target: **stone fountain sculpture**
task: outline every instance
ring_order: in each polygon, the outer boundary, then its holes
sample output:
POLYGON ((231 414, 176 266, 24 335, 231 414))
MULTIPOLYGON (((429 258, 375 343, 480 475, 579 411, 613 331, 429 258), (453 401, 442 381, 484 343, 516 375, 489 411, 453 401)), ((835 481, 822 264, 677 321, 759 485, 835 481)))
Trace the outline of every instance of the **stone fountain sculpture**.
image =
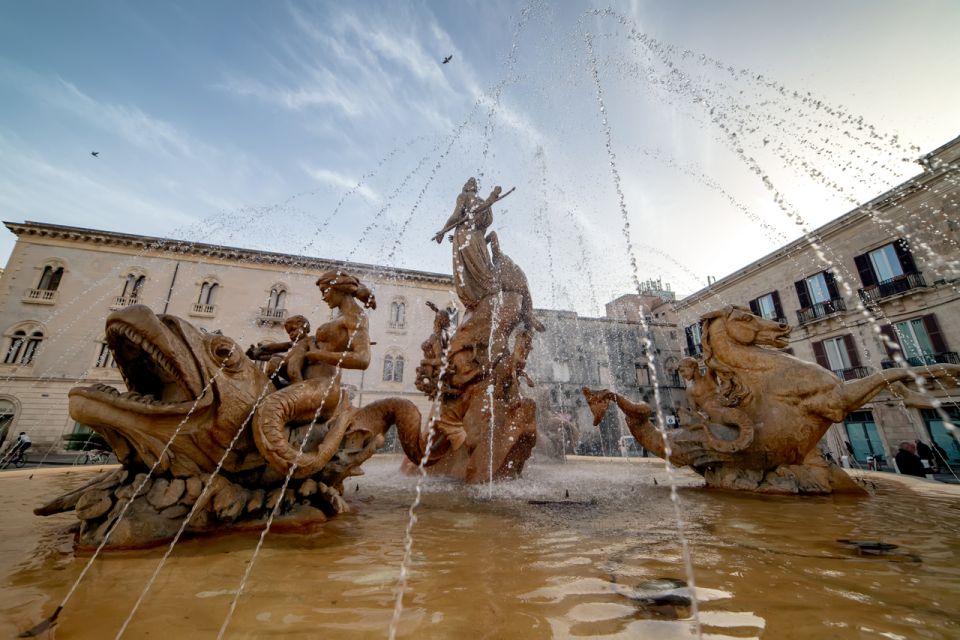
POLYGON ((486 233, 492 222, 492 205, 508 195, 497 186, 486 200, 479 197, 476 179, 470 177, 457 199, 453 214, 433 239, 441 244, 446 233, 452 230, 454 287, 466 311, 462 323, 450 334, 449 320, 438 309, 433 333, 423 345, 423 359, 417 373, 417 387, 438 404, 437 414, 429 417, 416 447, 411 442, 404 450, 414 465, 423 462, 430 472, 452 476, 469 483, 478 483, 493 479, 518 477, 536 442, 536 402, 520 394, 521 379, 532 385, 524 370, 533 342, 533 332, 545 329, 535 317, 526 277, 519 267, 501 250, 495 232, 486 233), (423 460, 430 428, 435 432, 427 460, 423 460), (420 456, 409 456, 414 448, 421 451, 420 456))
POLYGON ((144 547, 172 539, 183 525, 187 535, 244 527, 260 528, 280 502, 274 527, 291 529, 314 525, 349 508, 342 497, 344 479, 363 472, 358 468, 383 443, 386 430, 397 424, 401 442, 412 458, 419 454, 420 414, 413 402, 389 398, 356 409, 341 388, 340 369, 366 369, 370 360, 370 340, 366 316, 358 301, 374 307, 373 295, 354 276, 331 270, 316 281, 326 302, 341 313, 310 336, 305 318, 295 316, 286 325, 291 341, 253 348, 246 354, 232 338, 200 331, 181 318, 154 314, 147 306, 135 305, 110 314, 106 322, 106 338, 129 391, 123 393, 104 385, 74 388, 70 393, 70 416, 104 436, 122 465, 34 511, 41 516, 75 509, 79 522, 77 545, 94 548, 106 539, 108 548, 144 547), (272 377, 260 369, 255 361, 282 354, 269 368, 272 377))
POLYGON ((689 417, 676 429, 668 429, 665 437, 649 420, 654 410, 645 402, 634 402, 608 390, 594 391, 587 388, 583 390, 597 425, 612 400, 624 412, 630 432, 641 445, 661 458, 668 457, 664 436, 669 444, 669 461, 676 466, 688 466, 704 476, 708 486, 768 493, 809 494, 864 491, 836 465, 823 460, 815 446, 832 424, 842 422, 849 412, 856 410, 886 388, 902 397, 909 390, 903 385, 919 377, 955 386, 960 382, 960 365, 936 365, 906 369, 890 369, 844 383, 831 371, 777 350, 786 346, 791 326, 758 317, 743 307, 728 306, 701 317, 704 374, 695 360, 685 359, 680 370, 688 382, 689 417))

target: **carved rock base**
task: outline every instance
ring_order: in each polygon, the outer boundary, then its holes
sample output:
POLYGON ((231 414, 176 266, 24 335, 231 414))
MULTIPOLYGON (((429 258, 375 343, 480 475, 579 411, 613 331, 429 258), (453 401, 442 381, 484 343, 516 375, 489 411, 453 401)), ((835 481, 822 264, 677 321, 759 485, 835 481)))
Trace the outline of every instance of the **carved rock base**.
POLYGON ((709 487, 770 494, 799 495, 822 495, 834 493, 867 494, 866 490, 858 484, 837 465, 820 461, 822 465, 815 462, 797 465, 783 465, 768 471, 742 468, 735 465, 719 465, 705 469, 703 475, 709 487))

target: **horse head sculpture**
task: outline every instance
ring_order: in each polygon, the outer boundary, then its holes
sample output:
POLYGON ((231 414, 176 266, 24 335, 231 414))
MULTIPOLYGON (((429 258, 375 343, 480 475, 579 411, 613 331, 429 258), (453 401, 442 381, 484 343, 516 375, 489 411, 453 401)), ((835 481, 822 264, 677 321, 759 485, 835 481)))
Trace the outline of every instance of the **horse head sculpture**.
POLYGON ((845 382, 828 369, 780 351, 786 344, 792 329, 789 325, 764 319, 739 306, 730 305, 703 315, 701 339, 707 375, 689 379, 688 401, 702 419, 667 432, 657 430, 649 420, 652 410, 646 403, 634 403, 611 392, 584 391, 592 405, 614 401, 624 411, 631 433, 647 449, 665 458, 665 438, 670 438, 671 462, 679 466, 690 465, 713 486, 779 493, 827 493, 837 490, 858 490, 857 486, 835 465, 827 465, 817 453, 816 445, 833 423, 842 422, 848 413, 859 408, 886 388, 896 394, 904 383, 933 378, 956 387, 960 378, 960 366, 950 365, 890 369, 845 382))

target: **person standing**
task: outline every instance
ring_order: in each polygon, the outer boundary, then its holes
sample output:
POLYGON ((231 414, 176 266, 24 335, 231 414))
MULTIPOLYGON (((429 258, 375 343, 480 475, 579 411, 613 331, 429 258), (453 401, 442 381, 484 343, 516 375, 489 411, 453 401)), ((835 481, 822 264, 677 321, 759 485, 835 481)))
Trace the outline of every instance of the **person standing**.
POLYGON ((915 442, 917 455, 924 464, 924 466, 932 472, 935 470, 936 465, 932 449, 925 443, 918 439, 915 442))
POLYGON ((915 443, 909 441, 905 441, 900 443, 898 452, 895 457, 896 464, 901 474, 921 477, 925 477, 926 473, 920 457, 916 453, 916 447, 915 443))

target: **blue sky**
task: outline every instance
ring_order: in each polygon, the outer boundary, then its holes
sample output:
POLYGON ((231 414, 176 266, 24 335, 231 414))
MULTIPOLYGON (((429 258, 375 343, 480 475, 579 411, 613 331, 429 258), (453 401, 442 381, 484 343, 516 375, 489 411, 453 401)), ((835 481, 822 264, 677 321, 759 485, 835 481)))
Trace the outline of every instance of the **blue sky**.
MULTIPOLYGON (((46 2, 0 3, 0 211, 4 220, 33 220, 449 272, 449 251, 427 241, 449 214, 464 179, 480 174, 482 189, 518 187, 495 213, 503 246, 529 273, 536 303, 594 313, 604 301, 632 289, 632 274, 621 227, 629 219, 641 279, 661 276, 680 292, 694 291, 711 275, 722 276, 798 234, 750 167, 758 167, 810 223, 821 224, 919 171, 909 160, 959 135, 960 85, 956 78, 960 2, 508 2, 46 2), (625 199, 625 214, 615 195, 593 70, 603 91, 607 120, 625 199), (813 166, 835 183, 809 177, 813 166), (587 54, 586 33, 592 39, 594 60, 587 54)), ((3 231, 0 258, 4 263, 15 238, 3 231)))

